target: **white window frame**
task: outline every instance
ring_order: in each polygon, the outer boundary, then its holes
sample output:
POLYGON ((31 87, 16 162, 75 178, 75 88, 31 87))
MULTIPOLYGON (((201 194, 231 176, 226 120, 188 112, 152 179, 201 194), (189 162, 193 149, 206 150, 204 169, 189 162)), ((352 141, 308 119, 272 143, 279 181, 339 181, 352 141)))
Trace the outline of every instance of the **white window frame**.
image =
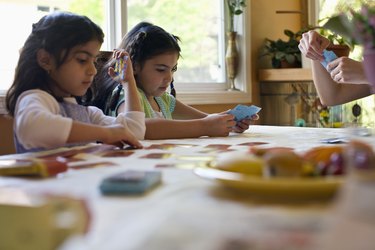
MULTIPOLYGON (((242 103, 249 103, 252 101, 251 92, 251 85, 252 81, 251 76, 251 41, 250 8, 250 4, 248 4, 245 9, 243 14, 238 19, 238 37, 237 43, 240 55, 239 69, 235 84, 240 91, 228 91, 229 82, 221 83, 178 83, 177 90, 178 99, 183 102, 190 105, 199 104, 219 104, 242 103)), ((127 31, 127 0, 109 0, 107 2, 107 16, 111 17, 108 23, 108 29, 109 33, 107 42, 112 50, 114 48, 118 45, 115 41, 120 41, 127 31)), ((224 0, 222 0, 222 10, 224 14, 224 0)), ((225 53, 225 47, 223 44, 223 53, 225 53)))

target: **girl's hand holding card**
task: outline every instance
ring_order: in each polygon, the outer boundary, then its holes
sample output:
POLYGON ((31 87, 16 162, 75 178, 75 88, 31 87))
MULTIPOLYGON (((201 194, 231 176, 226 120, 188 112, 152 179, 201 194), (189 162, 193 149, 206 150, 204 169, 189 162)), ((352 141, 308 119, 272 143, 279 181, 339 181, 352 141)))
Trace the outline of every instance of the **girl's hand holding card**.
POLYGON ((243 105, 240 104, 228 112, 229 113, 234 115, 235 117, 236 124, 232 129, 232 131, 238 133, 242 133, 248 129, 252 121, 260 119, 257 113, 261 110, 261 108, 254 105, 249 106, 243 105))

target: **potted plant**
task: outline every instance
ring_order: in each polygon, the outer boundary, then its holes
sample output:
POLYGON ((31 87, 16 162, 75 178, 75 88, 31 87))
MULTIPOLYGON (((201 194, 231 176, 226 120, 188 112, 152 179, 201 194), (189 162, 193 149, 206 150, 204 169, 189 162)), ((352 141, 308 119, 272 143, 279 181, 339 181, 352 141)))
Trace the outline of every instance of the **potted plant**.
POLYGON ((372 84, 375 90, 375 75, 374 71, 375 65, 375 5, 363 5, 360 11, 349 10, 349 16, 348 13, 341 13, 337 15, 330 17, 323 27, 327 28, 353 42, 362 45, 364 49, 364 63, 363 63, 365 72, 368 79, 372 84))
POLYGON ((229 17, 229 32, 235 32, 234 25, 234 16, 236 15, 240 15, 243 13, 244 9, 246 6, 246 1, 244 0, 226 0, 227 4, 229 17))
POLYGON ((301 55, 300 51, 298 47, 300 38, 301 38, 302 30, 296 33, 292 32, 291 30, 285 29, 284 33, 288 38, 287 42, 281 39, 273 40, 266 38, 263 50, 261 53, 261 56, 270 56, 272 61, 272 68, 292 68, 301 67, 301 55))
MULTIPOLYGON (((350 51, 354 48, 355 43, 352 39, 348 39, 347 37, 342 36, 339 34, 334 32, 326 27, 326 26, 322 25, 322 26, 315 27, 320 30, 318 32, 323 36, 330 40, 330 44, 327 48, 327 50, 331 50, 332 51, 339 57, 345 56, 349 56, 350 51)), ((325 23, 330 18, 324 18, 326 19, 319 20, 319 23, 325 23)))

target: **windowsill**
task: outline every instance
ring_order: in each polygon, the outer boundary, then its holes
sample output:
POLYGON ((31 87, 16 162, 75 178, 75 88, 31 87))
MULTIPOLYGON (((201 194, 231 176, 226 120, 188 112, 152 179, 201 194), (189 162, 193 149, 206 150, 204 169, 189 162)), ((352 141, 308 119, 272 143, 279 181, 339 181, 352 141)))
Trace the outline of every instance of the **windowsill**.
MULTIPOLYGON (((201 105, 218 104, 247 103, 251 103, 251 97, 248 93, 241 91, 212 91, 210 92, 181 92, 177 93, 177 98, 182 102, 189 105, 201 105)), ((5 106, 5 99, 6 91, 0 91, 0 114, 7 114, 5 106)))

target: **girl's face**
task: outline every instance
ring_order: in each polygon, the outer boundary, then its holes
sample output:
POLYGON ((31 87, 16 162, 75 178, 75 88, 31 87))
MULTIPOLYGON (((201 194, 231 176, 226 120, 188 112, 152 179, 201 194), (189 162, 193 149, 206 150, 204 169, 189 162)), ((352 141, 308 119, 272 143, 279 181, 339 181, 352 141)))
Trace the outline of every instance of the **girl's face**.
POLYGON ((134 70, 137 83, 138 87, 142 89, 147 97, 151 97, 160 96, 166 91, 170 84, 173 78, 173 75, 177 68, 178 54, 179 53, 172 52, 163 54, 154 57, 145 61, 142 69, 140 69, 139 65, 136 65, 134 70))
POLYGON ((91 41, 85 44, 77 46, 72 48, 65 62, 57 69, 55 63, 50 71, 50 76, 52 80, 51 87, 54 94, 60 97, 79 96, 83 96, 92 83, 93 79, 97 72, 95 65, 95 61, 100 49, 101 43, 97 41, 91 41))

